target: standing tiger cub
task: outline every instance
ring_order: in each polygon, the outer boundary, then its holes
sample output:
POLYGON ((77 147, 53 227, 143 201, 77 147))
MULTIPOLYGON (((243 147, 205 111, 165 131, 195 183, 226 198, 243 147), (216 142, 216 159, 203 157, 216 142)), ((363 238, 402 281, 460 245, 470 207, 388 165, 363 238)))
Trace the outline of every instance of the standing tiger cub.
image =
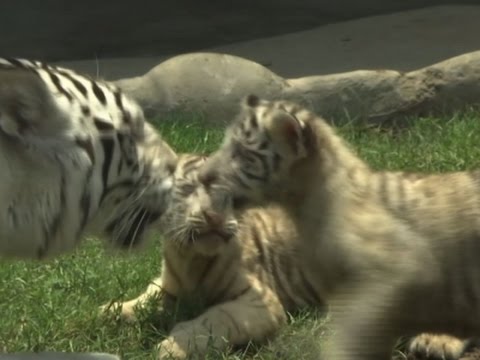
MULTIPOLYGON (((238 117, 228 129, 220 149, 209 158, 198 174, 199 181, 217 187, 227 188, 235 203, 278 204, 291 216, 302 239, 303 254, 316 278, 321 279, 328 273, 340 280, 349 279, 330 300, 337 330, 328 359, 371 360, 389 358, 396 339, 403 335, 415 335, 422 332, 445 333, 463 337, 479 335, 479 299, 480 264, 477 260, 480 211, 480 171, 440 174, 411 174, 399 172, 375 172, 357 156, 324 120, 299 105, 285 101, 268 101, 249 95, 238 117)), ((424 346, 429 353, 458 357, 464 346, 451 346, 453 354, 430 349, 431 344, 441 344, 443 341, 423 341, 418 337, 414 343, 415 351, 424 346)), ((446 337, 448 343, 459 343, 455 339, 446 337)))
POLYGON ((85 234, 100 235, 116 247, 129 248, 141 243, 144 230, 163 214, 171 187, 176 155, 153 128, 145 120, 140 106, 110 83, 90 79, 71 70, 24 59, 0 59, 0 167, 1 171, 0 194, 0 257, 43 258, 56 255, 73 249, 85 234))
POLYGON ((314 282, 299 257, 299 240, 294 226, 281 208, 273 206, 266 208, 250 209, 236 218, 233 213, 231 201, 222 195, 218 197, 211 195, 219 191, 197 181, 198 170, 205 161, 205 157, 181 154, 175 175, 175 188, 170 206, 164 215, 162 229, 165 235, 163 246, 163 263, 161 276, 153 281, 142 295, 128 302, 105 305, 103 309, 115 309, 120 307, 121 316, 131 320, 135 319, 135 310, 144 307, 148 299, 159 296, 164 302, 163 307, 167 307, 172 298, 199 296, 205 305, 204 312, 192 320, 178 323, 171 331, 169 336, 159 344, 160 359, 174 358, 183 359, 193 354, 200 356, 206 353, 209 344, 217 350, 223 350, 228 346, 243 345, 251 341, 261 341, 276 333, 287 320, 286 312, 309 306, 321 306, 323 297, 328 287, 318 282, 314 282))

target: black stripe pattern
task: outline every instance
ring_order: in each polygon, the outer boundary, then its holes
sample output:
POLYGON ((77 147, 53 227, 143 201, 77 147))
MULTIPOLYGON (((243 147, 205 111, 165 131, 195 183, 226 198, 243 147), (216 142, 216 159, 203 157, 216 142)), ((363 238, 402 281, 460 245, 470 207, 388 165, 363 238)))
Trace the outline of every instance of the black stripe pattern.
MULTIPOLYGON (((141 163, 137 152, 138 140, 143 134, 143 117, 139 105, 112 85, 101 81, 97 81, 68 69, 26 59, 0 58, 0 68, 4 71, 11 69, 17 71, 28 71, 41 79, 45 85, 46 96, 58 110, 52 118, 61 113, 60 121, 67 121, 68 134, 62 134, 62 141, 71 141, 63 147, 58 148, 55 162, 62 176, 56 183, 58 204, 48 204, 48 208, 54 209, 48 218, 36 222, 44 227, 37 232, 42 241, 37 241, 36 254, 40 258, 48 255, 52 246, 60 245, 57 237, 71 235, 67 241, 78 240, 82 235, 92 217, 101 210, 104 202, 111 206, 110 211, 103 215, 109 219, 100 224, 107 233, 116 234, 115 244, 121 247, 130 247, 136 245, 146 227, 162 215, 159 211, 148 208, 137 200, 145 187, 154 184, 148 181, 152 176, 144 176, 143 172, 153 167, 141 163), (116 233, 126 224, 130 224, 121 235, 116 233), (71 229, 65 229, 66 223, 71 229), (69 152, 63 154, 63 149, 69 152), (134 206, 132 199, 136 199, 134 206)), ((20 226, 18 212, 13 209, 9 212, 9 221, 20 226)), ((24 119, 17 115, 17 121, 20 129, 24 119)), ((64 131, 60 124, 52 122, 58 128, 58 132, 64 131)), ((22 107, 24 102, 17 101, 22 107)), ((163 179, 153 179, 158 182, 163 179)))

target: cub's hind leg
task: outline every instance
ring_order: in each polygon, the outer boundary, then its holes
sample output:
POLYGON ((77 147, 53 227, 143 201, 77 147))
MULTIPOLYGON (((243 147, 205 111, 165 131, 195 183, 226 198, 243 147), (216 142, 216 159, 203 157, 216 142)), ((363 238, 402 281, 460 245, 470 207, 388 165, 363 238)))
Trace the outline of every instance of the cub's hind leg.
POLYGON ((246 344, 250 341, 259 341, 263 340, 276 331, 286 322, 286 314, 277 296, 269 289, 251 287, 238 297, 233 300, 218 304, 211 307, 195 319, 179 323, 174 327, 167 338, 160 343, 158 348, 160 359, 183 359, 193 355, 200 357, 208 352, 209 345, 218 351, 224 351, 230 346, 246 344))

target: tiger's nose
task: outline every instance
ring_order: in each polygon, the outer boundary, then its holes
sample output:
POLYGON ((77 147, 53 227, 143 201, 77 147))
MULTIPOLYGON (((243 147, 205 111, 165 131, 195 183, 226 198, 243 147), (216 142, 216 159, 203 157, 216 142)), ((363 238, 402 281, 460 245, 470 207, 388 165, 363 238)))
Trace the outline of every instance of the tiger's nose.
POLYGON ((203 210, 203 214, 204 218, 208 224, 209 225, 213 227, 219 227, 223 225, 224 221, 224 220, 223 216, 215 212, 203 210))

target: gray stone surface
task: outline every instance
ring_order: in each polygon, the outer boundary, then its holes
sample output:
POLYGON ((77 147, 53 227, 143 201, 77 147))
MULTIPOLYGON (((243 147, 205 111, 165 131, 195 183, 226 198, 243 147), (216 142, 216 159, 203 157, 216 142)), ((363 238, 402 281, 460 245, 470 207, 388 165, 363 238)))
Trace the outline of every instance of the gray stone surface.
POLYGON ((343 119, 347 113, 352 119, 356 118, 366 120, 371 123, 380 123, 404 118, 404 116, 450 113, 468 106, 480 104, 480 51, 464 54, 418 70, 404 73, 393 70, 362 70, 340 74, 306 77, 287 81, 290 86, 285 89, 284 98, 297 98, 319 113, 333 119, 343 119))
POLYGON ((329 23, 365 16, 441 4, 476 4, 477 0, 291 0, 245 0, 215 1, 182 0, 170 1, 148 0, 123 1, 113 0, 88 0, 76 1, 54 0, 1 0, 0 5, 0 47, 4 56, 21 56, 37 58, 45 60, 90 59, 112 57, 166 55, 194 51, 223 44, 303 30, 329 23))
MULTIPOLYGON (((269 69, 283 77, 292 78, 315 74, 320 75, 351 71, 358 69, 392 69, 404 71, 411 71, 451 57, 476 50, 480 47, 478 36, 480 32, 480 6, 438 6, 422 9, 357 19, 314 28, 309 30, 272 37, 229 44, 204 50, 239 56, 266 65, 269 69)), ((109 79, 119 79, 141 75, 169 57, 165 56, 101 59, 88 61, 77 61, 61 62, 60 64, 109 79)))
POLYGON ((0 354, 0 360, 121 360, 118 356, 110 354, 102 353, 76 353, 54 352, 42 352, 40 353, 22 353, 4 354, 0 354))
POLYGON ((215 123, 226 123, 231 120, 237 111, 240 99, 251 92, 266 98, 282 98, 295 100, 304 104, 316 112, 333 120, 344 120, 347 114, 351 119, 364 120, 378 123, 402 118, 406 116, 431 114, 458 110, 460 107, 480 103, 480 50, 446 60, 431 66, 405 73, 394 70, 360 70, 338 74, 311 76, 293 79, 284 79, 262 66, 248 60, 230 55, 211 53, 197 53, 178 56, 162 63, 141 77, 119 80, 117 84, 141 103, 149 117, 158 117, 167 112, 174 110, 203 113, 207 121, 215 123))

